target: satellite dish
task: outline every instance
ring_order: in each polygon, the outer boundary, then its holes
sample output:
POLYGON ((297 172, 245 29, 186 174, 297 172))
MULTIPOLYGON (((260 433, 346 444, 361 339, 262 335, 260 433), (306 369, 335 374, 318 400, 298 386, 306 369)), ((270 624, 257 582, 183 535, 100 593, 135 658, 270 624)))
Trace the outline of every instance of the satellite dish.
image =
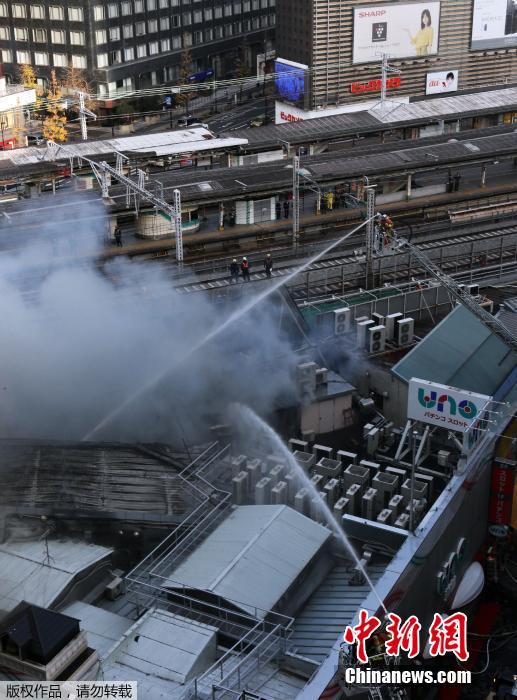
POLYGON ((451 610, 456 610, 463 607, 475 599, 481 592, 484 586, 485 578, 483 568, 479 562, 473 562, 467 569, 457 589, 451 606, 451 610))

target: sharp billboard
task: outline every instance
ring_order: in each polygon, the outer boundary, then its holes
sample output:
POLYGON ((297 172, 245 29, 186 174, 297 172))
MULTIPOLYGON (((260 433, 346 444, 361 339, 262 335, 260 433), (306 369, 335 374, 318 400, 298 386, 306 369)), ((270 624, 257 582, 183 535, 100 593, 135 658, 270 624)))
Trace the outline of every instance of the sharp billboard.
POLYGON ((474 0, 473 21, 471 43, 471 48, 475 50, 503 48, 517 46, 517 0, 474 0))
POLYGON ((447 429, 451 431, 466 433, 475 425, 480 418, 484 419, 484 411, 490 401, 491 397, 423 380, 412 378, 409 383, 408 400, 408 418, 447 429))
POLYGON ((407 3, 392 5, 361 6, 354 9, 353 63, 380 62, 381 54, 387 54, 390 58, 423 57, 438 53, 440 14, 440 2, 428 2, 426 3, 407 3))

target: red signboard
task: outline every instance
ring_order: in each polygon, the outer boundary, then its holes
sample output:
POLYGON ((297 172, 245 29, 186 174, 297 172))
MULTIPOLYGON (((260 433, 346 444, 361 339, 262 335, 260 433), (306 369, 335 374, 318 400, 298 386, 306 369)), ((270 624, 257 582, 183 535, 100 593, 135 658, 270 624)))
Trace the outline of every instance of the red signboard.
POLYGON ((510 460, 496 459, 493 466, 489 518, 491 524, 506 525, 511 525, 513 493, 514 487, 514 465, 510 460))
MULTIPOLYGON (((362 93, 377 92, 381 91, 382 85, 382 81, 379 79, 375 79, 364 83, 356 82, 351 84, 351 93, 362 93)), ((395 76, 387 79, 387 89, 393 89, 401 86, 401 76, 395 76)))

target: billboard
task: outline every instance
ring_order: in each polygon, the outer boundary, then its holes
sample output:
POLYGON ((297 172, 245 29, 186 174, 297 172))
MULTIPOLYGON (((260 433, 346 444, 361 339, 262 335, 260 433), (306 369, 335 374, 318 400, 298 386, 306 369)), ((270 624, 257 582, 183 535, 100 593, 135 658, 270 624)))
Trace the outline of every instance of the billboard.
POLYGON ((426 77, 426 95, 448 93, 457 91, 458 87, 459 71, 455 70, 447 71, 428 73, 426 77))
POLYGON ((466 433, 480 418, 491 399, 491 397, 423 380, 412 378, 409 383, 408 400, 408 418, 457 432, 466 433))
POLYGON ((502 48, 517 46, 517 0, 474 0, 473 20, 471 42, 471 49, 476 50, 502 48))
POLYGON ((275 83, 278 95, 291 102, 297 102, 303 98, 305 93, 305 84, 308 66, 283 59, 275 59, 275 83))
POLYGON ((440 14, 440 2, 429 2, 425 3, 407 3, 392 5, 361 6, 354 9, 353 63, 379 62, 382 54, 387 54, 390 58, 423 57, 438 53, 440 14))

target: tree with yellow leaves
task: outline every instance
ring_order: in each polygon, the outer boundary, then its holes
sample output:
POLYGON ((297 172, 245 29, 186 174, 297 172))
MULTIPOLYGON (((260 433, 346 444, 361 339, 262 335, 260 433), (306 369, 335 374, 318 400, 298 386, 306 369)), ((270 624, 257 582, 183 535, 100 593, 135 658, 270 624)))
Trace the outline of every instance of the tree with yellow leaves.
POLYGON ((57 80, 55 71, 53 69, 46 98, 47 102, 47 116, 43 123, 43 135, 46 140, 51 140, 55 142, 63 142, 67 140, 66 119, 65 115, 63 114, 64 108, 62 103, 63 99, 61 89, 57 80))

